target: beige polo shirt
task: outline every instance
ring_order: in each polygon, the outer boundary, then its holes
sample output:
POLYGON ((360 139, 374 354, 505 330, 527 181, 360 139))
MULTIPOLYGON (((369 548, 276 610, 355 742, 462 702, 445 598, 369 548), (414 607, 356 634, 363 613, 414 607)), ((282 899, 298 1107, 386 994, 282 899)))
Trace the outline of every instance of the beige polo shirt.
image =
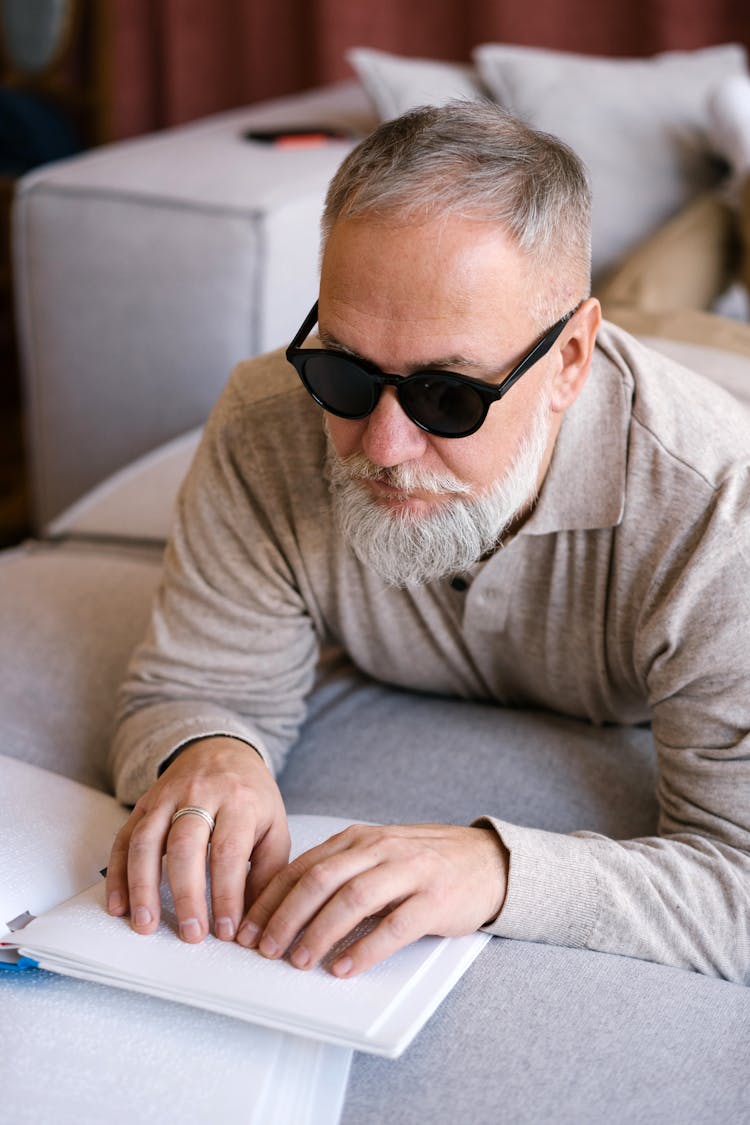
POLYGON ((443 582, 397 590, 360 565, 336 532, 324 472, 325 446, 320 414, 279 352, 238 366, 214 412, 182 495, 149 634, 135 656, 124 688, 113 759, 118 796, 131 803, 156 779, 158 768, 181 744, 200 736, 230 734, 254 744, 277 771, 303 720, 321 642, 338 642, 364 673, 403 688, 551 710, 600 724, 651 722, 659 770, 660 836, 623 842, 588 833, 561 835, 506 823, 484 810, 511 853, 506 905, 489 929, 495 934, 633 955, 738 980, 750 980, 750 645, 745 634, 750 613, 750 421, 744 408, 718 388, 646 349, 613 325, 603 326, 587 386, 565 416, 536 509, 513 540, 471 571, 464 593, 443 582))

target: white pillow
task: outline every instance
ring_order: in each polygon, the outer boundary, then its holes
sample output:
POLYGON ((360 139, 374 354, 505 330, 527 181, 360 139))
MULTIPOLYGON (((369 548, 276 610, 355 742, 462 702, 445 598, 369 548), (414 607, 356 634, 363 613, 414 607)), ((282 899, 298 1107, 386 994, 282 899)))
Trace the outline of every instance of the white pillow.
POLYGON ((441 105, 453 99, 475 99, 487 96, 475 69, 467 64, 407 58, 368 48, 353 48, 347 52, 347 58, 375 107, 381 121, 390 120, 420 105, 441 105))
POLYGON ((45 534, 54 537, 90 536, 119 539, 166 541, 172 525, 179 489, 193 459, 202 433, 200 427, 168 442, 124 467, 96 486, 45 527, 45 534))
POLYGON ((744 72, 747 63, 743 47, 733 44, 685 52, 669 52, 646 59, 599 58, 525 47, 488 44, 472 52, 481 78, 499 103, 534 126, 562 138, 582 157, 590 172, 594 200, 593 209, 594 276, 600 280, 630 250, 699 193, 717 182, 720 172, 709 150, 707 105, 709 93, 727 74, 744 72))

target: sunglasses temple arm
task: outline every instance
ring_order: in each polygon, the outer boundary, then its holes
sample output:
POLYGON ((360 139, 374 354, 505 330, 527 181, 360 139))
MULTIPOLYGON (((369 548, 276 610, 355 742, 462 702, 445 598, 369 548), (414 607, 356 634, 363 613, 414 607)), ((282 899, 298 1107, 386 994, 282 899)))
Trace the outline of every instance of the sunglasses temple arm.
POLYGON ((521 362, 516 368, 512 370, 503 382, 498 388, 498 398, 502 397, 517 381, 525 373, 549 351, 560 335, 568 322, 577 310, 573 310, 562 318, 553 327, 521 362))
POLYGON ((286 357, 291 363, 290 353, 298 349, 305 339, 310 333, 317 322, 318 312, 318 302, 316 301, 302 325, 292 341, 286 349, 286 357))

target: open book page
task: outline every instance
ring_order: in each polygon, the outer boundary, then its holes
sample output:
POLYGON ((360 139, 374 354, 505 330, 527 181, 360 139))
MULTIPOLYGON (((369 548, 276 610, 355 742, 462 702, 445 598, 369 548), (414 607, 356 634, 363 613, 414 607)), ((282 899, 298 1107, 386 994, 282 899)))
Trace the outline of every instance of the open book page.
POLYGON ((64 777, 0 754, 0 942, 15 928, 10 924, 25 914, 38 915, 89 886, 99 877, 100 870, 107 862, 113 838, 129 813, 112 797, 64 777))
MULTIPOLYGON (((31 923, 18 938, 23 953, 56 971, 142 991, 277 1028, 376 1053, 394 1056, 401 1052, 489 938, 482 933, 458 939, 423 938, 356 978, 338 980, 321 965, 303 973, 285 961, 270 961, 235 944, 220 942, 211 935, 197 946, 180 942, 167 886, 163 884, 163 917, 158 931, 147 938, 134 933, 125 919, 110 918, 104 907, 104 887, 101 883, 31 923)), ((349 822, 335 818, 294 816, 289 819, 295 855, 342 829, 349 822)))

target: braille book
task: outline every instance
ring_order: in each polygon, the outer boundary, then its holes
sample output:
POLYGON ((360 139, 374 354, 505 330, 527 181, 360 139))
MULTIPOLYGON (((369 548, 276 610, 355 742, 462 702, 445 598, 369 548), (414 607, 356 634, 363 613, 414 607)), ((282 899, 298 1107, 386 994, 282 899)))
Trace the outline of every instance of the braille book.
MULTIPOLYGON (((87 889, 55 904, 51 885, 38 900, 22 891, 23 878, 14 880, 15 897, 5 903, 0 883, 0 904, 6 924, 6 955, 51 971, 188 1004, 269 1028, 393 1058, 404 1050, 489 939, 482 933, 459 938, 424 937, 384 961, 352 979, 335 979, 325 965, 341 952, 343 943, 320 965, 303 973, 283 959, 271 961, 234 943, 222 942, 212 936, 195 945, 180 942, 168 887, 162 884, 162 918, 158 930, 147 938, 133 932, 127 919, 110 917, 105 908, 105 881, 101 876, 87 889)), ((289 818, 294 856, 343 829, 351 821, 337 818, 295 815, 289 818)), ((125 814, 111 797, 77 786, 92 797, 90 817, 100 834, 108 822, 110 830, 104 853, 125 814)), ((71 844, 83 876, 86 859, 85 833, 71 844)), ((77 791, 81 809, 72 821, 85 823, 87 798, 77 791)), ((44 875, 43 845, 33 845, 44 875)), ((101 862, 101 846, 95 862, 101 862)))

